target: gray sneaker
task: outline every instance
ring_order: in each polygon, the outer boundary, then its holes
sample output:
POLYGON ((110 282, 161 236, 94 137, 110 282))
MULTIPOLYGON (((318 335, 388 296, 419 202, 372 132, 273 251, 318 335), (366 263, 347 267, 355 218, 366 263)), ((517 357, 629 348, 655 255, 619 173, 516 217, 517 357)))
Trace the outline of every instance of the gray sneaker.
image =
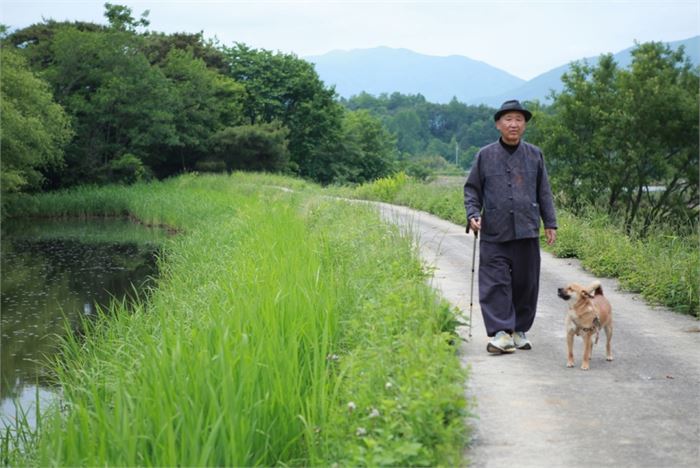
POLYGON ((499 331, 489 342, 487 345, 487 352, 497 354, 511 353, 515 351, 515 345, 512 336, 504 331, 499 331))
POLYGON ((532 348, 531 343, 526 337, 525 332, 518 332, 516 331, 513 335, 514 344, 517 349, 524 350, 529 350, 532 348))

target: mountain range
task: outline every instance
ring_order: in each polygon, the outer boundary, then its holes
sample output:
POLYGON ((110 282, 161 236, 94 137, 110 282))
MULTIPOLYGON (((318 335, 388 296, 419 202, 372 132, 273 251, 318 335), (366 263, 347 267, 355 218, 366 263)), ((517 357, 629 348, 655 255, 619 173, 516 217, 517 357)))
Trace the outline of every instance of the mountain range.
MULTIPOLYGON (((334 85, 339 96, 348 98, 364 91, 375 96, 383 93, 422 94, 429 102, 446 103, 455 97, 461 102, 472 104, 484 104, 494 107, 509 99, 532 100, 536 99, 546 103, 551 90, 559 92, 564 88, 559 77, 569 69, 569 62, 526 81, 487 63, 456 55, 445 57, 420 54, 407 49, 376 47, 376 48, 332 51, 322 55, 303 57, 313 64, 321 79, 328 85, 334 85)), ((700 65, 700 36, 667 43, 674 50, 683 45, 685 52, 695 66, 700 65)), ((614 58, 620 67, 630 66, 633 46, 613 54, 614 58)), ((581 58, 592 64, 597 63, 598 57, 581 58)))

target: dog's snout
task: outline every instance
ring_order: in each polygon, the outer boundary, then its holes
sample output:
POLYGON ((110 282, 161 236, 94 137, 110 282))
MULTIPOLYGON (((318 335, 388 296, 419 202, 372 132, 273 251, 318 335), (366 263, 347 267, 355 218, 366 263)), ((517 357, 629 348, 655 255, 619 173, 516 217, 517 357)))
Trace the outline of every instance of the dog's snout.
POLYGON ((566 289, 564 288, 558 288, 557 291, 557 295, 561 298, 565 300, 568 300, 570 297, 570 295, 566 293, 566 289))

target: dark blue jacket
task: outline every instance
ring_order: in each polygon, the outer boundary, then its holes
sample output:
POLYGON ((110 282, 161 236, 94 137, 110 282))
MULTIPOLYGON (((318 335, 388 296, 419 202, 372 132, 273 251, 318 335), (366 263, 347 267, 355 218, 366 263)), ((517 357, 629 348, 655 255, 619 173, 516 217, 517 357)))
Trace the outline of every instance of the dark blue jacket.
POLYGON ((470 172, 464 186, 464 201, 467 217, 467 232, 469 232, 469 218, 481 217, 481 237, 483 241, 504 242, 519 239, 539 237, 540 219, 543 220, 545 228, 557 228, 556 217, 552 194, 541 149, 522 140, 512 156, 498 141, 482 148, 477 154, 470 172))

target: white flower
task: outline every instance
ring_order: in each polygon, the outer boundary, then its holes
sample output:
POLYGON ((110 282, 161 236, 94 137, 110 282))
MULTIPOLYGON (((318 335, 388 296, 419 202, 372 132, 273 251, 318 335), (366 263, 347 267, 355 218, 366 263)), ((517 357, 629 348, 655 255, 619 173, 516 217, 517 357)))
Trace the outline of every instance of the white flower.
POLYGON ((356 436, 361 437, 366 435, 367 434, 367 430, 366 429, 362 427, 358 427, 356 431, 356 436))
POLYGON ((354 402, 350 401, 349 403, 348 401, 347 407, 350 412, 354 411, 356 408, 356 404, 354 402))
POLYGON ((393 386, 391 382, 387 382, 385 385, 385 389, 390 390, 393 386))
POLYGON ((369 418, 375 418, 380 416, 380 413, 376 408, 372 408, 369 415, 369 418))

